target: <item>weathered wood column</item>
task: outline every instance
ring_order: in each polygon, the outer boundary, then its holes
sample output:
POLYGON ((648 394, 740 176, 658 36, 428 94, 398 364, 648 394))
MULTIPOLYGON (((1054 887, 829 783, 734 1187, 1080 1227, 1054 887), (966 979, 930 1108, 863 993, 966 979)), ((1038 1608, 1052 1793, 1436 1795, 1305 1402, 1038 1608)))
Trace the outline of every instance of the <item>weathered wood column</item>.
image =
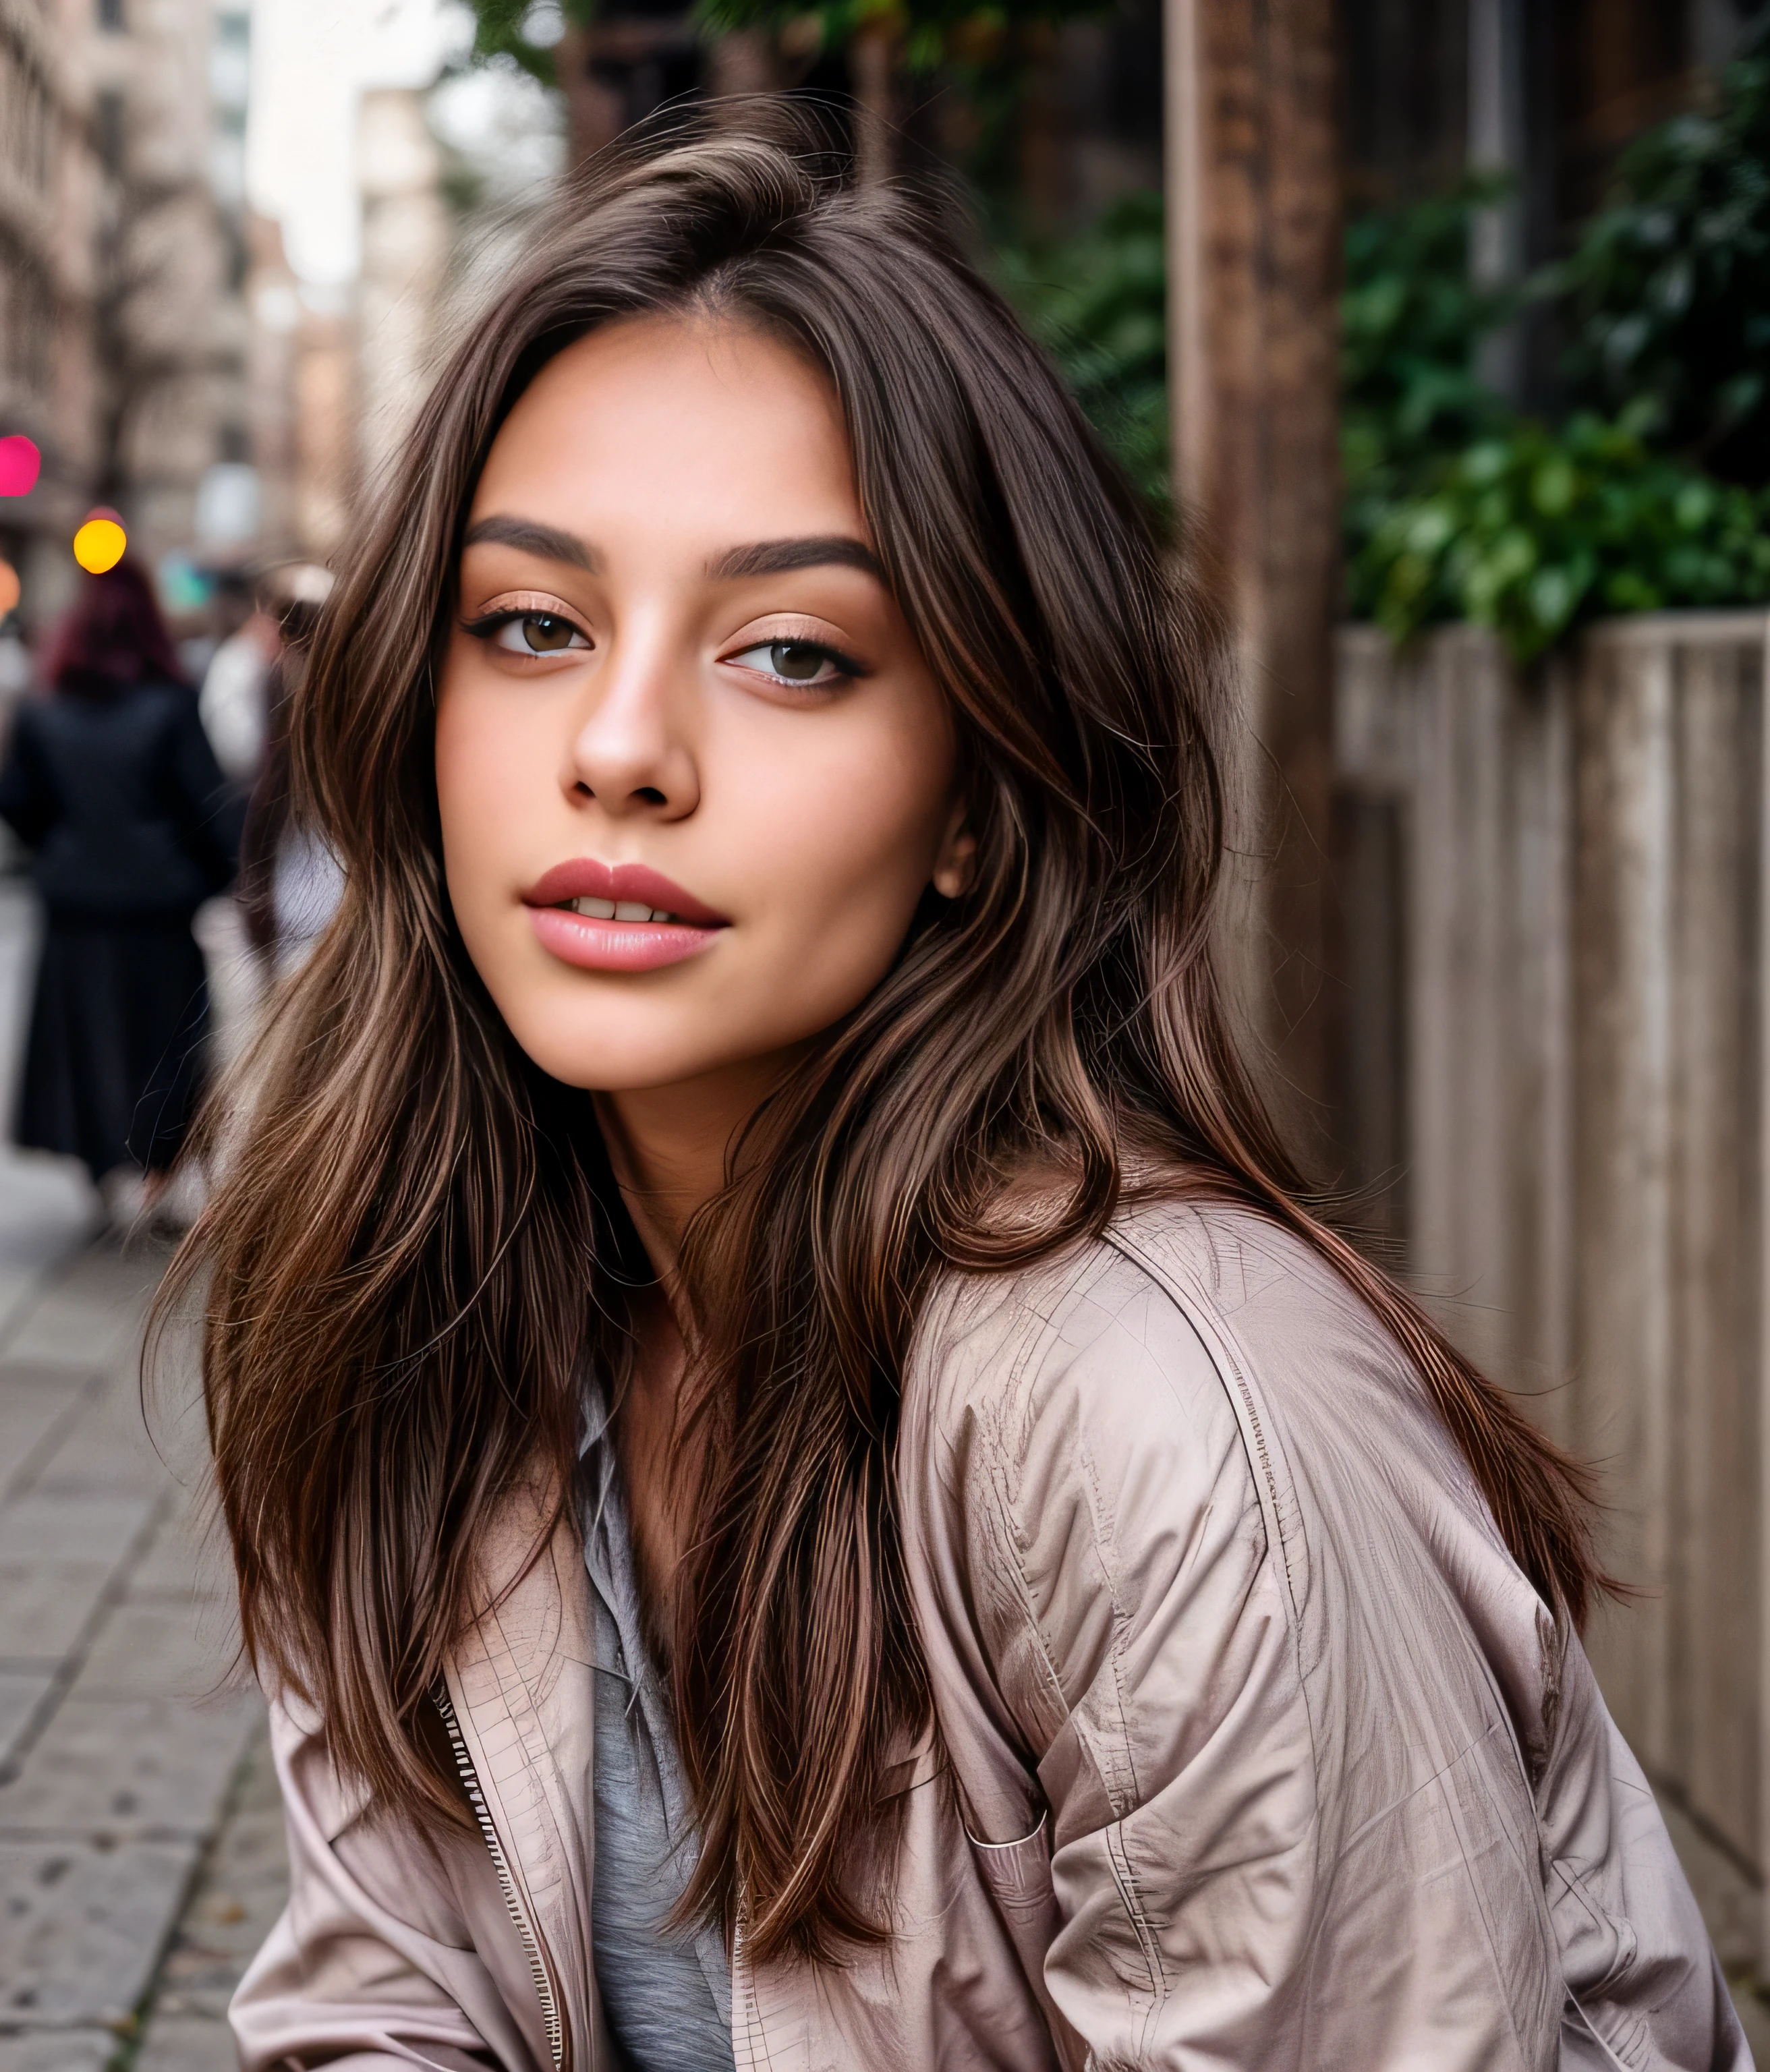
POLYGON ((1329 894, 1332 637, 1338 574, 1337 345, 1340 221, 1332 0, 1167 0, 1165 14, 1171 378, 1176 481, 1200 565, 1212 572, 1234 632, 1254 748, 1245 773, 1255 862, 1246 888, 1253 925, 1235 932, 1250 948, 1241 979, 1247 1012, 1295 1096, 1294 1118, 1324 1153, 1332 1138, 1335 959, 1329 894))

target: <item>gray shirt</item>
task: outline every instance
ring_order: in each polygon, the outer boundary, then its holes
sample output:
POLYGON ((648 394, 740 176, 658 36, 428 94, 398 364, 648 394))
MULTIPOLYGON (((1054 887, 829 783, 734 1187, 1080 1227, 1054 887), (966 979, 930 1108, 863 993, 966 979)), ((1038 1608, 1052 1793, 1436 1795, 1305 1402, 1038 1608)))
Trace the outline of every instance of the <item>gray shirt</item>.
POLYGON ((731 2072, 735 2062, 731 2034, 731 1978, 722 1939, 713 1929, 672 1934, 665 1923, 692 1871, 698 1849, 665 1694, 644 1641, 627 1516, 605 1408, 596 1391, 588 1397, 582 1468, 586 1568, 591 1581, 595 1691, 594 1732, 595 1852, 591 1913, 592 1948, 597 1983, 609 2029, 631 2072, 731 2072))

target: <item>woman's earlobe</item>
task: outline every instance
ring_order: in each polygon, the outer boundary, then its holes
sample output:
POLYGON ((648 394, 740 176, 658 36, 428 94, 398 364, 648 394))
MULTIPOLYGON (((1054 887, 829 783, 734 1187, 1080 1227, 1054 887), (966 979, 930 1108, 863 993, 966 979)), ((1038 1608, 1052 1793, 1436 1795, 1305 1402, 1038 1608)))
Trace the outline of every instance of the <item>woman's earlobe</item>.
POLYGON ((956 808, 954 819, 930 878, 933 889, 944 898, 955 900, 969 890, 975 876, 977 844, 975 837, 964 826, 964 808, 956 808))

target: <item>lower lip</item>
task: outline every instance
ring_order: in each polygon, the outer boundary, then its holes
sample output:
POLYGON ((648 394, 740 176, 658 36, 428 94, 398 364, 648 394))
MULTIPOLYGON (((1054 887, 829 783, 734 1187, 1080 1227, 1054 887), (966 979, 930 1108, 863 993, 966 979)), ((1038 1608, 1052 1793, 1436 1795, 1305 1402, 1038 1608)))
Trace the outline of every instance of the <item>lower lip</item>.
POLYGON ((677 964, 706 950, 722 931, 678 923, 628 923, 587 916, 566 909, 550 906, 529 909, 534 931, 542 947, 562 961, 581 968, 628 972, 648 972, 677 964))

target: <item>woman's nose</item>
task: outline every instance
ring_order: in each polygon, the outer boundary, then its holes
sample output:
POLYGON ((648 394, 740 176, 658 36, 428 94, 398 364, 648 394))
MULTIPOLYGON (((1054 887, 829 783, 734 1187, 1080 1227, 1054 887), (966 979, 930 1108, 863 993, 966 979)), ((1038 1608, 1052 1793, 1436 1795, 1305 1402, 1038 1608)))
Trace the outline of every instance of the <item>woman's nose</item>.
POLYGON ((611 816, 648 813, 670 820, 693 812, 699 800, 698 763, 687 730, 689 716, 683 678, 692 665, 649 643, 611 653, 595 681, 595 703, 570 746, 569 787, 582 799, 593 799, 611 816))

